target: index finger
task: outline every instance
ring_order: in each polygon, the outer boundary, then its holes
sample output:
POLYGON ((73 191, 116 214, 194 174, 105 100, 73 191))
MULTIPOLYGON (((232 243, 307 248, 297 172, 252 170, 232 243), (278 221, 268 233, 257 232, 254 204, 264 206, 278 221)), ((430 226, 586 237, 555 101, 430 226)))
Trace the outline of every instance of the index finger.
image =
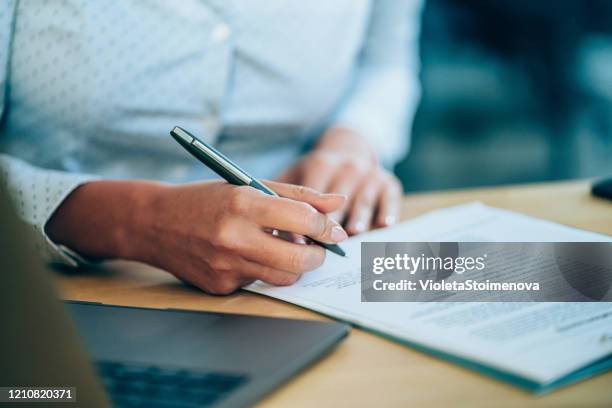
POLYGON ((242 257, 253 262, 277 269, 296 274, 300 274, 315 269, 323 263, 326 254, 324 249, 315 245, 308 245, 292 243, 260 231, 242 244, 240 251, 242 257))
POLYGON ((346 196, 339 194, 335 194, 323 193, 311 188, 301 185, 295 185, 265 180, 262 182, 279 195, 294 200, 305 202, 311 205, 318 210, 325 213, 331 212, 341 207, 346 202, 346 196))
POLYGON ((275 197, 266 195, 262 195, 253 199, 249 206, 249 218, 261 227, 290 232, 302 235, 328 243, 336 243, 348 238, 347 234, 339 224, 326 215, 321 213, 308 203, 294 200, 282 197, 275 197))

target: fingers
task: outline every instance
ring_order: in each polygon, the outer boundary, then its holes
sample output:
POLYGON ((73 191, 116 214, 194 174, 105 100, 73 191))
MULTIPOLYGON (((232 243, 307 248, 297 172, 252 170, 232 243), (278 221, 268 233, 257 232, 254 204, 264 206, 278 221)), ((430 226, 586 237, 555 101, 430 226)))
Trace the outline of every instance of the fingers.
POLYGON ((227 266, 224 270, 220 272, 211 288, 206 288, 206 292, 217 294, 224 294, 231 293, 257 280, 260 280, 273 285, 282 286, 290 285, 298 280, 301 274, 288 272, 265 265, 252 262, 239 256, 232 256, 227 258, 225 262, 227 266))
POLYGON ((318 191, 326 191, 330 183, 334 173, 334 166, 330 164, 329 158, 323 153, 310 155, 306 158, 301 159, 296 165, 292 166, 283 172, 276 180, 285 183, 300 184, 318 191))
MULTIPOLYGON (((359 186, 362 176, 358 169, 350 166, 344 169, 343 171, 337 172, 328 189, 328 191, 348 197, 352 197, 359 186)), ((328 215, 336 221, 340 222, 344 220, 348 207, 348 202, 330 214, 328 215)))
POLYGON ((327 216, 318 211, 308 203, 280 197, 257 195, 249 207, 249 211, 248 218, 260 226, 307 236, 328 243, 337 243, 348 238, 347 234, 339 224, 327 216))
POLYGON ((246 282, 257 280, 260 280, 267 283, 278 286, 287 286, 293 284, 300 278, 301 274, 289 272, 274 268, 264 265, 249 261, 245 259, 241 259, 238 266, 240 272, 246 282))
POLYGON ((396 178, 391 176, 387 182, 385 187, 380 196, 378 207, 378 212, 375 221, 375 226, 380 227, 384 227, 392 225, 396 223, 400 214, 400 206, 402 194, 402 188, 399 182, 396 178))
POLYGON ((273 230, 273 235, 290 242, 301 244, 307 244, 307 239, 302 235, 297 234, 290 232, 283 231, 273 230))
POLYGON ((208 260, 210 265, 213 269, 212 276, 207 276, 197 271, 187 276, 185 280, 198 287, 208 293, 218 295, 226 295, 234 292, 243 287, 248 285, 257 280, 261 280, 272 285, 283 286, 291 285, 298 280, 301 274, 284 271, 279 269, 249 261, 238 255, 225 252, 215 256, 208 260))
POLYGON ((399 216, 401 197, 401 185, 395 177, 383 170, 373 174, 365 180, 361 184, 350 203, 346 225, 346 230, 349 235, 355 235, 370 229, 372 226, 377 227, 383 227, 391 225, 395 223, 399 216))
POLYGON ((349 211, 348 218, 346 224, 346 230, 349 235, 356 235, 370 229, 373 217, 383 186, 380 179, 376 177, 372 177, 363 182, 352 201, 349 211))
POLYGON ((213 263, 216 269, 214 279, 203 279, 205 275, 195 274, 187 280, 191 283, 208 293, 218 295, 226 295, 231 293, 258 280, 277 286, 287 286, 296 282, 300 277, 302 273, 293 273, 271 267, 247 260, 240 256, 225 254, 225 256, 217 258, 213 263))
POLYGON ((334 173, 333 168, 325 158, 320 156, 316 156, 302 164, 303 169, 302 171, 303 175, 300 184, 302 184, 318 191, 324 192, 328 191, 329 186, 333 178, 334 173))
POLYGON ((285 197, 290 199, 307 203, 323 213, 327 213, 335 210, 341 207, 346 202, 346 197, 338 194, 325 194, 311 188, 299 185, 288 184, 265 180, 264 183, 266 185, 282 197, 285 197))
POLYGON ((270 235, 262 231, 255 231, 250 238, 243 243, 238 250, 244 258, 250 261, 276 269, 295 274, 301 274, 319 267, 323 262, 325 258, 325 252, 323 248, 315 245, 305 245, 292 243, 270 235))

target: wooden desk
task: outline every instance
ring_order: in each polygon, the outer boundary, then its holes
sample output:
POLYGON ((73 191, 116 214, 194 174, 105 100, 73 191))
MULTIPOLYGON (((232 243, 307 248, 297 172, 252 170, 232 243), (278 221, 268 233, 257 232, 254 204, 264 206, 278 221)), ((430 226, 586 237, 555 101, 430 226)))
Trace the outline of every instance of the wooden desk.
MULTIPOLYGON (((585 406, 612 407, 612 372, 542 397, 536 397, 521 390, 358 329, 353 329, 348 339, 324 359, 266 398, 261 405, 270 407, 355 406, 471 406, 566 406, 585 406)), ((59 276, 60 288, 64 298, 116 304, 162 308, 167 307, 310 319, 326 319, 318 314, 279 301, 248 293, 240 293, 226 297, 214 297, 186 287, 165 273, 139 265, 116 264, 87 274, 81 273, 59 276)), ((403 218, 408 219, 432 209, 478 200, 490 205, 517 211, 577 227, 612 235, 612 203, 591 197, 587 181, 565 183, 555 183, 410 195, 405 198, 402 209, 403 218)))

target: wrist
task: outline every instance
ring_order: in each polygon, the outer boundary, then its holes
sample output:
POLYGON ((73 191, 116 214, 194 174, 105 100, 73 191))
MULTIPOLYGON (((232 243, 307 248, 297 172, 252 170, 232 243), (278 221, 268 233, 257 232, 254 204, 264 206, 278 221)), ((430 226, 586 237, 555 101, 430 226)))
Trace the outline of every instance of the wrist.
POLYGON ((163 207, 163 200, 164 194, 170 186, 162 183, 154 182, 138 182, 137 186, 131 191, 127 200, 129 219, 125 223, 125 228, 117 233, 114 240, 119 246, 120 258, 156 265, 156 255, 160 246, 159 240, 165 238, 161 232, 163 225, 159 225, 162 219, 161 215, 169 209, 163 207))
POLYGON ((73 191, 64 201, 47 222, 45 230, 50 239, 56 243, 65 245, 83 256, 94 259, 113 259, 117 258, 135 260, 140 260, 142 239, 145 223, 143 212, 148 198, 159 185, 155 183, 139 181, 104 181, 87 182, 73 191))

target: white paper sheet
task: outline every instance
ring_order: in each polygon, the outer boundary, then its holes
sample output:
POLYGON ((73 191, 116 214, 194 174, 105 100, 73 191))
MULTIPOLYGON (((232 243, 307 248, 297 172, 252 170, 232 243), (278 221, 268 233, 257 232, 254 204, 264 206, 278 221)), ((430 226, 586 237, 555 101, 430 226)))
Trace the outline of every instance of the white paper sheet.
POLYGON ((563 242, 586 241, 597 242, 612 241, 611 237, 580 230, 476 203, 434 211, 387 229, 375 231, 352 238, 342 244, 349 257, 343 258, 330 254, 320 268, 306 274, 291 287, 275 287, 259 282, 252 284, 247 290, 284 300, 355 324, 370 330, 434 350, 453 355, 541 384, 551 383, 592 362, 612 354, 612 313, 612 303, 362 303, 360 289, 360 245, 361 241, 376 242, 405 241, 563 242))

